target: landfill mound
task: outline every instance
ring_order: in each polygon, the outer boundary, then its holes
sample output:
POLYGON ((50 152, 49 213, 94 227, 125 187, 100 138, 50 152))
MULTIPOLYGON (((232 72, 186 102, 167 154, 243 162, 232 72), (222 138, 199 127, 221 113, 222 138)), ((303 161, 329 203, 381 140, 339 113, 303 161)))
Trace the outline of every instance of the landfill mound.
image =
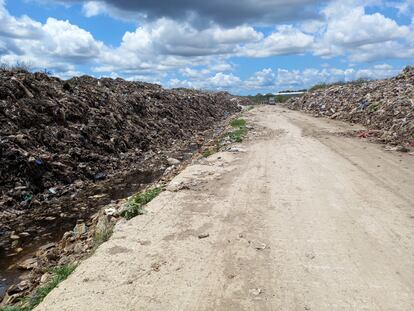
MULTIPOLYGON (((0 75, 0 218, 0 238, 14 229, 18 232, 26 229, 13 227, 16 216, 29 215, 34 209, 42 210, 43 217, 47 217, 47 208, 61 196, 69 194, 86 183, 94 184, 122 172, 126 174, 135 168, 148 177, 152 171, 165 170, 169 165, 167 157, 177 151, 195 151, 202 144, 204 132, 212 128, 215 124, 240 110, 237 99, 226 92, 214 93, 184 89, 166 90, 159 85, 106 78, 97 79, 89 76, 76 77, 66 81, 40 73, 31 73, 24 71, 9 71, 1 70, 0 75), (155 165, 153 159, 158 161, 155 165)), ((24 222, 20 221, 18 225, 22 227, 24 222)), ((54 222, 54 217, 48 217, 54 222)))
POLYGON ((414 147, 414 67, 406 67, 400 75, 390 79, 373 81, 361 81, 340 85, 335 85, 306 93, 300 97, 290 99, 285 105, 289 108, 295 110, 300 110, 314 114, 316 116, 321 116, 362 124, 368 128, 374 130, 370 133, 366 133, 358 134, 364 137, 372 135, 376 137, 379 141, 387 144, 408 147, 414 147))

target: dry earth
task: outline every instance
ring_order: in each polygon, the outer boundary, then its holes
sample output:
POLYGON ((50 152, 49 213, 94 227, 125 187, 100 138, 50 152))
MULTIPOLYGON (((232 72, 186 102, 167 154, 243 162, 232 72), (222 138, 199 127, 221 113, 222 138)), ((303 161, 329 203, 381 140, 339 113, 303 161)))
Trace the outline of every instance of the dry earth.
POLYGON ((254 128, 238 152, 221 152, 190 166, 172 181, 167 190, 149 204, 147 214, 119 224, 112 238, 101 246, 94 255, 82 263, 71 277, 54 290, 36 310, 290 310, 414 310, 414 159, 413 155, 383 151, 382 147, 356 138, 344 137, 337 133, 357 128, 340 122, 313 118, 298 112, 287 111, 276 107, 259 107, 248 113, 247 118, 254 128))

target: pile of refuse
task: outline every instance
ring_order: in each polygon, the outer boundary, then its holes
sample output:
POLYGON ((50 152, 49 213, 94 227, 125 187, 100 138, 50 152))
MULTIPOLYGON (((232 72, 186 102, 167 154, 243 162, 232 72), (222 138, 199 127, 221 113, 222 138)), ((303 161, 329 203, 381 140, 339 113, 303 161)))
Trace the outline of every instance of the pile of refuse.
POLYGON ((358 81, 340 85, 334 85, 306 93, 300 97, 290 99, 286 104, 287 107, 294 110, 300 110, 314 114, 316 116, 321 116, 362 124, 372 130, 376 131, 376 136, 379 141, 387 144, 408 147, 414 147, 414 67, 406 67, 402 73, 395 77, 390 79, 373 81, 358 81))
MULTIPOLYGON (((233 96, 224 92, 206 92, 184 89, 166 90, 159 85, 106 78, 97 79, 89 76, 76 77, 66 81, 40 73, 0 70, 0 199, 0 236, 9 235, 11 230, 17 230, 13 234, 19 238, 19 231, 26 228, 16 228, 11 221, 22 215, 28 215, 37 209, 47 216, 46 209, 61 196, 69 194, 76 187, 90 183, 94 184, 123 173, 127 174, 136 168, 148 175, 153 171, 164 170, 172 165, 170 156, 186 150, 192 152, 202 145, 205 133, 215 125, 241 109, 233 96)), ((71 205, 70 200, 64 204, 71 205)), ((55 219, 49 216, 51 222, 55 219)))

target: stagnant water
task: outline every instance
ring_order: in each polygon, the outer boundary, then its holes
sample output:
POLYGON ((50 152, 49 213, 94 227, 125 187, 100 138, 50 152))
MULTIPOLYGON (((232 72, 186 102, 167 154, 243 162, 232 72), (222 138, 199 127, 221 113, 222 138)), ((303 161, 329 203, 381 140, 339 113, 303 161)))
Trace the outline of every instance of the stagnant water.
POLYGON ((41 234, 34 234, 21 240, 23 251, 17 255, 12 256, 4 249, 0 247, 0 301, 5 294, 8 287, 13 284, 17 283, 27 272, 19 270, 16 266, 17 263, 32 256, 37 251, 39 247, 47 243, 59 241, 65 232, 73 229, 78 219, 87 219, 103 207, 114 201, 125 198, 137 192, 142 188, 158 179, 162 174, 164 170, 146 171, 137 170, 128 173, 124 176, 118 177, 114 180, 109 179, 103 182, 99 183, 99 187, 95 184, 90 187, 79 192, 75 197, 71 197, 70 194, 59 198, 58 202, 53 203, 55 207, 62 206, 72 206, 73 212, 65 210, 68 215, 64 218, 60 217, 61 210, 56 209, 56 214, 50 214, 49 216, 57 217, 52 221, 34 221, 31 225, 37 228, 42 228, 41 234), (94 196, 97 196, 92 200, 90 198, 94 196))

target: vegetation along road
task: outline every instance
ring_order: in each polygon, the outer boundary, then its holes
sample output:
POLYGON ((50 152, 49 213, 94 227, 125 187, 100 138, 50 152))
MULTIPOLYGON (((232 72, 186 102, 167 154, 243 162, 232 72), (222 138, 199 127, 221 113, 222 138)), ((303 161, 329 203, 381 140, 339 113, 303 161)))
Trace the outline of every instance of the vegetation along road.
POLYGON ((166 190, 148 205, 146 214, 118 224, 111 239, 99 247, 95 254, 82 263, 69 278, 52 291, 36 310, 311 310, 414 310, 414 156, 407 154, 384 151, 382 146, 340 134, 357 127, 325 119, 317 119, 301 113, 268 106, 256 108, 245 114, 251 128, 246 139, 230 151, 216 153, 188 167, 169 184, 166 190))

